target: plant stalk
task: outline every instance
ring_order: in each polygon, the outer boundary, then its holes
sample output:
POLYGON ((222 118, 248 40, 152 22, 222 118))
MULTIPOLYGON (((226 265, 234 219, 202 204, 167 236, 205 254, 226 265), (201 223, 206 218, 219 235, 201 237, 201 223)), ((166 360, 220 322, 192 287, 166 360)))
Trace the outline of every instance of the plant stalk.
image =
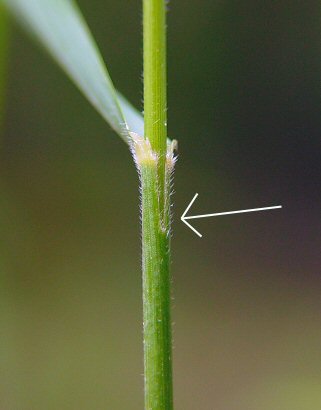
POLYGON ((172 371, 172 345, 170 303, 171 298, 170 281, 170 178, 174 162, 172 152, 167 153, 166 58, 166 0, 143 0, 144 52, 144 113, 145 135, 137 161, 141 179, 142 223, 143 294, 144 325, 143 329, 144 349, 145 410, 173 410, 172 371))
POLYGON ((164 191, 165 177, 165 169, 167 130, 167 100, 166 67, 166 0, 143 0, 143 14, 144 70, 144 117, 145 137, 149 139, 153 150, 158 156, 158 171, 160 194, 164 191))

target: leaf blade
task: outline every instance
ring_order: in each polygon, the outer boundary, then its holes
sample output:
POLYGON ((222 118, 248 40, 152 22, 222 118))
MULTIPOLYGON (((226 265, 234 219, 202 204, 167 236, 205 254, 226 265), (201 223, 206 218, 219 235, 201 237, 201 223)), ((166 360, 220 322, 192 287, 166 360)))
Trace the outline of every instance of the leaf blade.
POLYGON ((127 123, 129 130, 132 131, 141 136, 144 136, 144 120, 142 115, 135 107, 131 105, 125 97, 118 91, 117 92, 118 100, 127 123))
POLYGON ((135 131, 136 123, 141 127, 142 117, 124 98, 120 103, 118 96, 105 65, 87 25, 76 3, 72 0, 1 0, 8 8, 28 29, 49 52, 54 59, 61 67, 95 108, 125 142, 129 143, 128 125, 122 110, 131 116, 131 130, 135 131))

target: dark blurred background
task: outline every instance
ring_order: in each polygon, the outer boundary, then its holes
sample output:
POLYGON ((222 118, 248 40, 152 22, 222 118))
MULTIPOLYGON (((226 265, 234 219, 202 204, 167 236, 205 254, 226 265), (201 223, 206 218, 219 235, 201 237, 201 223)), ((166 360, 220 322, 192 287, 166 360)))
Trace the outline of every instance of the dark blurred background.
MULTIPOLYGON (((318 1, 223 1, 203 0, 196 2, 177 0, 169 3, 168 25, 169 89, 169 134, 179 141, 179 159, 175 176, 173 258, 173 299, 175 401, 177 410, 317 410, 321 408, 321 255, 320 187, 321 77, 321 9, 318 1), (202 240, 180 222, 180 216, 196 192, 200 194, 191 211, 196 214, 278 205, 284 205, 282 210, 205 219, 193 222, 203 235, 202 240)), ((1 271, 0 310, 0 410, 63 410, 143 409, 142 322, 138 180, 127 147, 110 129, 47 56, 12 24, 5 128, 1 143, 0 216, 0 267, 1 271)), ((141 2, 94 0, 80 0, 80 5, 99 45, 116 86, 138 107, 142 108, 142 73, 141 2)))

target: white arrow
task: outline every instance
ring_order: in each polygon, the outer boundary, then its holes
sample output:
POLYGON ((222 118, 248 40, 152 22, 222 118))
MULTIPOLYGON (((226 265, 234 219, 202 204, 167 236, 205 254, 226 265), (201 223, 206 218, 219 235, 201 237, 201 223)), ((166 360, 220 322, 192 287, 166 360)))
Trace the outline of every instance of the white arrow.
POLYGON ((186 220, 194 219, 211 217, 216 216, 230 215, 234 214, 245 213, 263 211, 277 209, 279 209, 283 207, 281 205, 277 206, 272 206, 268 207, 258 208, 242 210, 233 211, 207 214, 191 216, 185 216, 198 196, 198 193, 196 193, 193 198, 192 200, 181 217, 181 221, 184 223, 194 232, 200 237, 202 237, 202 235, 186 220))

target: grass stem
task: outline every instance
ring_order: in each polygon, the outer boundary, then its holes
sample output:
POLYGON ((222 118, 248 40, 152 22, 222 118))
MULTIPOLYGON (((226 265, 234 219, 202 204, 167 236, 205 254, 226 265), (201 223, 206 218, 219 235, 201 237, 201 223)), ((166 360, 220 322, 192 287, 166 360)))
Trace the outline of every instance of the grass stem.
POLYGON ((165 179, 165 167, 167 131, 167 100, 166 67, 166 0, 143 0, 144 65, 144 112, 145 136, 150 140, 152 148, 157 154, 159 159, 158 164, 158 171, 160 195, 164 189, 165 179))
POLYGON ((144 105, 145 139, 141 146, 141 154, 137 161, 141 179, 142 207, 142 241, 143 263, 144 355, 145 410, 173 410, 172 373, 172 351, 170 305, 171 294, 170 289, 170 204, 169 200, 170 192, 170 174, 172 170, 172 152, 167 153, 166 70, 166 4, 164 0, 143 0, 144 50, 144 105))

